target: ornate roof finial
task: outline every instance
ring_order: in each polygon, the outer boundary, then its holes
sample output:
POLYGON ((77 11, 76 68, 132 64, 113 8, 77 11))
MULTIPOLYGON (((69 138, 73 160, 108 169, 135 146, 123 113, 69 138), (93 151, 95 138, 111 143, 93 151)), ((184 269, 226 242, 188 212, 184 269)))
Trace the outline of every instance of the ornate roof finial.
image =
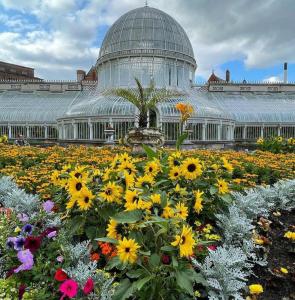
POLYGON ((148 0, 146 0, 145 3, 145 7, 148 7, 148 0))

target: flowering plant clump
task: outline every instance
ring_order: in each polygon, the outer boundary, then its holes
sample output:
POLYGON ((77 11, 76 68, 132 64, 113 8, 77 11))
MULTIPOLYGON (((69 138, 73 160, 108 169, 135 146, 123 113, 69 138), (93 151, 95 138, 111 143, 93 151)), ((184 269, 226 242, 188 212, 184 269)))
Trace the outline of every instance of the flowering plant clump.
POLYGON ((8 142, 8 137, 6 135, 2 135, 1 137, 0 135, 0 144, 3 143, 3 144, 8 142))
POLYGON ((268 151, 274 153, 294 153, 295 151, 295 138, 291 138, 293 137, 287 139, 280 136, 276 137, 271 137, 266 139, 260 138, 257 140, 257 144, 258 148, 259 149, 263 151, 268 151))

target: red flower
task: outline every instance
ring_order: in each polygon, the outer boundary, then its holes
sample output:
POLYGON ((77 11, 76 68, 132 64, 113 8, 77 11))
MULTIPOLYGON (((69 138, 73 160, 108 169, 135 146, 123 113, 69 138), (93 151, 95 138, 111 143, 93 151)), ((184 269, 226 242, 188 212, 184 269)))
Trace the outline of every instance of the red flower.
POLYGON ((57 269, 55 274, 54 279, 61 282, 66 280, 68 278, 66 273, 60 268, 58 269, 57 269))
POLYGON ((78 291, 78 283, 71 279, 67 279, 69 280, 64 281, 61 285, 59 289, 63 294, 62 298, 60 299, 64 299, 66 297, 73 298, 77 295, 78 291))
POLYGON ((161 259, 163 264, 168 265, 171 263, 171 259, 169 255, 163 254, 161 259))
POLYGON ((207 247, 209 249, 207 250, 215 251, 217 248, 217 246, 213 245, 211 245, 207 247))
POLYGON ((99 261, 100 257, 101 256, 97 253, 92 253, 91 256, 91 260, 94 261, 99 261))
POLYGON ((40 247, 41 245, 41 237, 28 236, 25 241, 24 246, 25 249, 29 249, 33 255, 40 247))
POLYGON ((86 283, 83 289, 83 293, 86 295, 90 294, 94 289, 94 283, 92 279, 93 278, 89 278, 86 283))

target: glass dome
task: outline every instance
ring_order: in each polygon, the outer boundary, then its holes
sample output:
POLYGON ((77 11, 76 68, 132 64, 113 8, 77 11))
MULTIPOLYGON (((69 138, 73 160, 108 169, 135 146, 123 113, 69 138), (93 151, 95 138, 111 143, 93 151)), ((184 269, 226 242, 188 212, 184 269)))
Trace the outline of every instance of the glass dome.
POLYGON ((99 58, 101 58, 105 55, 125 50, 146 49, 156 50, 154 49, 164 50, 181 53, 190 57, 194 58, 193 50, 189 38, 181 26, 172 17, 160 10, 146 6, 132 10, 122 16, 116 21, 108 32, 103 42, 100 52, 99 58))

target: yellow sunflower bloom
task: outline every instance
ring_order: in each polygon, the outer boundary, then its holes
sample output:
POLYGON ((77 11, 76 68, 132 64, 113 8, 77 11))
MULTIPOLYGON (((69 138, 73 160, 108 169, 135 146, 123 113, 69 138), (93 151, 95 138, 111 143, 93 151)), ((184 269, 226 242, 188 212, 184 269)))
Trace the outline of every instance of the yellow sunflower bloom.
POLYGON ((181 169, 179 167, 175 166, 176 167, 172 167, 169 172, 169 179, 173 181, 178 180, 180 178, 181 174, 181 169))
POLYGON ((121 187, 117 185, 113 182, 108 182, 106 186, 103 187, 102 192, 99 193, 100 197, 110 203, 115 202, 119 203, 120 202, 121 194, 121 187))
POLYGON ((182 175, 183 175, 185 179, 189 180, 193 180, 201 176, 202 174, 202 166, 199 161, 199 159, 193 158, 187 158, 183 163, 181 166, 182 175))
POLYGON ((152 194, 150 197, 151 200, 153 204, 160 204, 161 202, 161 195, 159 194, 152 194))
POLYGON ((225 194, 229 192, 229 189, 228 184, 225 180, 221 179, 220 180, 216 180, 218 181, 216 185, 218 188, 218 193, 221 194, 225 194))
POLYGON ((161 168, 160 161, 156 159, 152 160, 154 161, 149 162, 146 164, 144 169, 146 174, 151 175, 154 177, 160 172, 161 172, 161 168))
POLYGON ((227 159, 223 157, 222 159, 223 163, 223 167, 230 173, 232 173, 234 168, 233 168, 232 164, 229 163, 227 159))
POLYGON ((175 152, 168 157, 168 163, 170 168, 177 167, 179 167, 181 165, 181 161, 182 157, 181 152, 177 151, 178 152, 175 152))
POLYGON ((143 175, 145 176, 141 176, 137 178, 136 187, 140 188, 144 188, 148 187, 149 188, 153 186, 155 184, 154 177, 150 175, 143 175))
POLYGON ((69 210, 73 208, 77 201, 77 198, 73 197, 71 197, 69 201, 68 201, 66 205, 66 209, 69 210))
POLYGON ((124 177, 125 181, 126 189, 132 188, 134 186, 135 182, 135 178, 132 174, 131 176, 126 170, 124 173, 124 177))
POLYGON ((195 193, 195 202, 194 207, 195 211, 199 214, 202 210, 203 208, 202 201, 203 201, 202 194, 203 196, 204 192, 202 192, 198 190, 195 193))
POLYGON ((259 284, 253 284, 249 286, 249 290, 251 295, 258 295, 262 293, 263 293, 263 287, 259 284))
POLYGON ((175 216, 178 218, 182 218, 180 219, 186 220, 186 219, 188 215, 188 207, 187 207, 182 203, 180 202, 179 201, 175 207, 175 216))
POLYGON ((170 244, 175 247, 177 247, 178 246, 180 250, 180 257, 188 257, 192 255, 193 255, 193 249, 196 243, 194 239, 194 235, 192 232, 192 228, 188 226, 184 225, 182 231, 180 235, 176 235, 175 237, 175 241, 170 244))
POLYGON ((124 237, 123 240, 120 240, 118 245, 117 246, 117 253, 121 262, 125 263, 129 263, 133 264, 137 259, 138 255, 137 254, 137 250, 141 247, 135 241, 134 239, 126 239, 126 237, 124 237))
POLYGON ((163 218, 168 219, 173 218, 174 216, 174 210, 168 205, 165 207, 164 207, 162 215, 163 218))
POLYGON ((121 236, 123 232, 123 227, 124 225, 115 221, 114 219, 110 219, 110 221, 108 225, 106 230, 107 232, 107 237, 115 239, 121 239, 121 236))
POLYGON ((85 167, 83 166, 77 166, 71 173, 70 171, 70 176, 78 178, 78 179, 87 180, 88 176, 88 172, 85 171, 85 167))
POLYGON ((84 188, 78 198, 77 202, 80 210, 87 210, 91 207, 93 202, 92 201, 94 198, 94 196, 90 190, 86 188, 84 188))
POLYGON ((139 192, 136 190, 126 190, 125 197, 125 201, 128 203, 132 203, 138 200, 139 200, 139 192))
POLYGON ((136 167, 132 162, 128 161, 124 161, 118 166, 118 170, 119 172, 123 172, 125 171, 130 175, 131 175, 135 176, 137 171, 136 168, 136 167))
POLYGON ((179 184, 177 184, 173 191, 175 195, 176 194, 178 196, 183 197, 187 195, 188 193, 186 189, 187 188, 181 188, 179 184))
POLYGON ((68 183, 67 187, 69 192, 72 196, 75 195, 79 195, 79 194, 85 186, 85 181, 81 178, 72 177, 68 180, 68 183))

